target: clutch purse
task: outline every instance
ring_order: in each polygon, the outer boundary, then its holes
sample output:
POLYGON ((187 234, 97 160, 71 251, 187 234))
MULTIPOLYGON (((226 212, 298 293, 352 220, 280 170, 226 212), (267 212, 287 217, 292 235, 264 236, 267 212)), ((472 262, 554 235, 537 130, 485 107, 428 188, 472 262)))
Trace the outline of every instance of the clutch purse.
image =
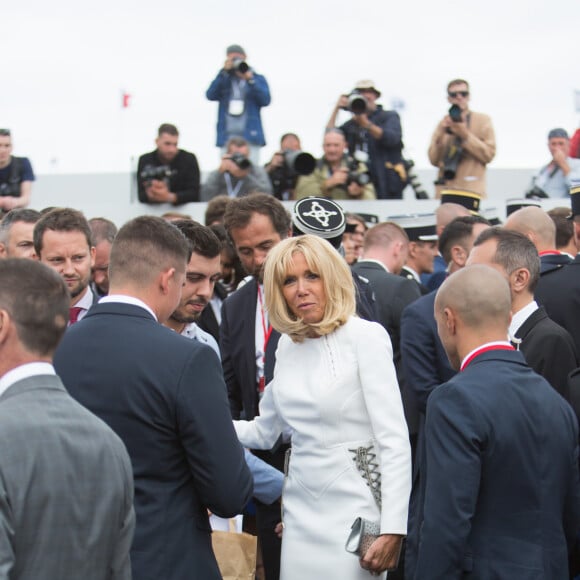
POLYGON ((354 554, 362 558, 373 542, 377 539, 380 534, 380 525, 376 523, 361 517, 357 517, 351 527, 351 530, 347 539, 345 547, 346 551, 354 554))

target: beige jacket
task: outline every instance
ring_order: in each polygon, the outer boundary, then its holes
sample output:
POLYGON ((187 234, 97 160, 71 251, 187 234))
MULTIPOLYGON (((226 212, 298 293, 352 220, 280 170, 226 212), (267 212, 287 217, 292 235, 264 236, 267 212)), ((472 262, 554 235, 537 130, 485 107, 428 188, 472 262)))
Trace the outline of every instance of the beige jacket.
MULTIPOLYGON (((496 147, 494 130, 489 116, 485 114, 469 111, 469 137, 462 142, 463 151, 462 158, 459 163, 455 178, 445 182, 445 186, 436 186, 436 198, 440 197, 441 189, 448 188, 466 189, 486 197, 486 186, 485 175, 486 165, 492 161, 495 155, 496 147)), ((430 162, 439 169, 438 179, 443 177, 443 160, 447 149, 456 137, 446 132, 440 123, 436 129, 432 137, 428 152, 430 162)))

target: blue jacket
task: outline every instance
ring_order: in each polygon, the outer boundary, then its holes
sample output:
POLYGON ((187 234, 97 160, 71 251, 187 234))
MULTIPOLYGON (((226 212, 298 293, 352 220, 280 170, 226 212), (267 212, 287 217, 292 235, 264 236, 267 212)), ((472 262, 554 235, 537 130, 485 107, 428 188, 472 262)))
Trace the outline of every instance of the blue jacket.
MULTIPOLYGON (((253 79, 247 83, 247 91, 245 99, 245 108, 247 115, 247 120, 243 136, 250 144, 264 146, 265 141, 260 114, 260 109, 270 104, 271 99, 268 84, 264 76, 254 73, 253 79)), ((217 128, 217 146, 220 147, 226 144, 226 116, 231 96, 231 89, 230 74, 222 69, 211 84, 206 93, 206 98, 211 101, 219 101, 217 128)))

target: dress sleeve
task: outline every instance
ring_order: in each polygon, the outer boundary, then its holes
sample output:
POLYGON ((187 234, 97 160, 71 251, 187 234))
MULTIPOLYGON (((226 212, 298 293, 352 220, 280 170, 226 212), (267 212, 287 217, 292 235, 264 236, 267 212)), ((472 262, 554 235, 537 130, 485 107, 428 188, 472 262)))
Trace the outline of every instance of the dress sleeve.
POLYGON ((374 438, 378 447, 377 453, 380 458, 382 507, 381 514, 381 534, 406 534, 409 497, 411 488, 411 454, 408 430, 404 416, 401 397, 394 366, 391 341, 385 329, 377 323, 366 323, 355 340, 360 378, 364 398, 374 438))
POLYGON ((277 441, 279 437, 282 433, 285 425, 279 415, 273 396, 274 380, 266 386, 259 407, 259 415, 255 417, 252 421, 234 421, 234 427, 239 440, 243 446, 254 449, 271 449, 277 441))

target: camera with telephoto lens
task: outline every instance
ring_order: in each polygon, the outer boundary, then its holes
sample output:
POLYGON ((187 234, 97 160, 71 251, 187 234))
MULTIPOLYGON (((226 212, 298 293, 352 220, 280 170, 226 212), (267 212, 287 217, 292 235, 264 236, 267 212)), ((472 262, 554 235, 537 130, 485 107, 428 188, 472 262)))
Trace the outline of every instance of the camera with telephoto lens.
POLYGON ((143 168, 140 174, 141 179, 146 182, 151 182, 149 181, 156 180, 163 181, 170 178, 175 172, 167 165, 154 166, 152 165, 148 165, 143 168))
POLYGON ((355 183, 362 187, 366 186, 370 181, 370 176, 367 170, 363 170, 361 171, 359 167, 359 162, 355 159, 350 158, 347 162, 348 174, 346 184, 347 188, 351 183, 355 183))
POLYGON ((462 113, 461 108, 456 104, 452 104, 448 112, 450 117, 453 122, 462 122, 462 113))
POLYGON ((354 114, 363 114, 367 112, 367 100, 360 92, 355 90, 348 95, 343 95, 348 98, 348 103, 346 107, 340 107, 344 110, 352 112, 354 114))
POLYGON ((232 61, 232 70, 239 73, 244 74, 248 71, 250 67, 249 66, 243 59, 238 57, 239 58, 234 58, 232 61))
POLYGON ((246 156, 238 152, 236 152, 229 155, 229 159, 240 169, 245 170, 250 168, 252 164, 250 160, 246 156))

